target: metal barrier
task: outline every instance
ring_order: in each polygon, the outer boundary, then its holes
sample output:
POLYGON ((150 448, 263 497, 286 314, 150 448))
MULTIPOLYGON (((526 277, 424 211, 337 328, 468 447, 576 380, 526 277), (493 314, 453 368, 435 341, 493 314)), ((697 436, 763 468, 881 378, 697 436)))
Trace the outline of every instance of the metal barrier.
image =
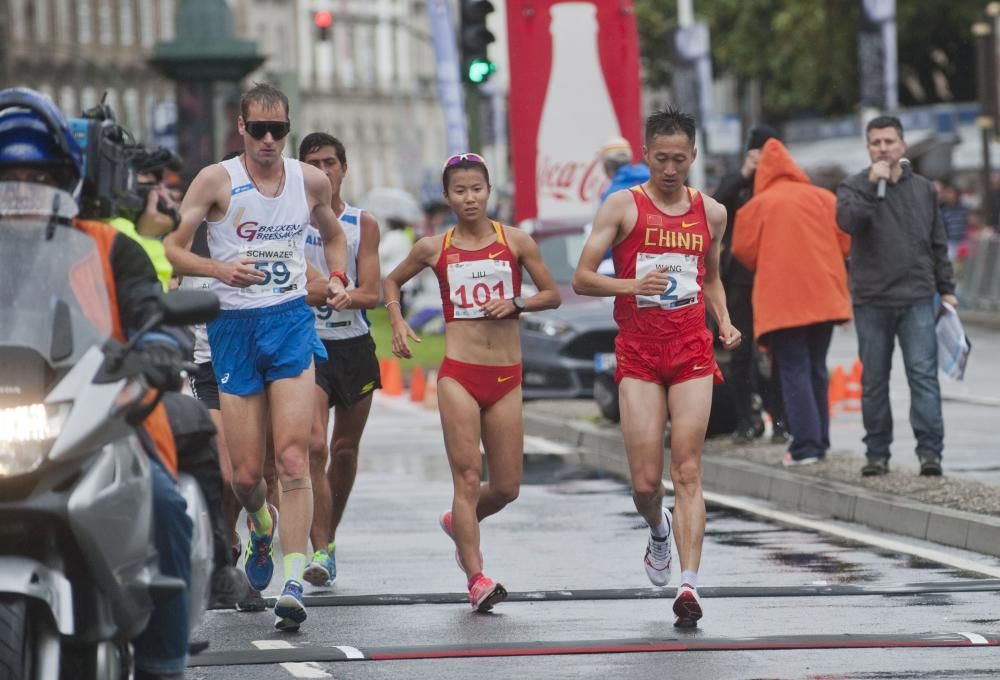
POLYGON ((995 235, 975 240, 970 243, 970 252, 959 273, 957 294, 966 308, 984 311, 1000 311, 1000 235, 995 235))

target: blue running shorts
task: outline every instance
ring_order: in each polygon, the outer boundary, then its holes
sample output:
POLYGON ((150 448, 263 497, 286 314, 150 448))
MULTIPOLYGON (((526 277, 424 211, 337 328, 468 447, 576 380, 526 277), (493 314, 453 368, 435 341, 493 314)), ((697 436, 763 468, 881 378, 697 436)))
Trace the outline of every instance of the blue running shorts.
POLYGON ((327 353, 315 331, 315 316, 302 297, 287 302, 265 308, 223 310, 217 319, 206 325, 212 354, 212 365, 220 391, 239 396, 248 396, 262 392, 268 383, 297 376, 306 371, 315 356, 317 361, 327 359, 327 353))

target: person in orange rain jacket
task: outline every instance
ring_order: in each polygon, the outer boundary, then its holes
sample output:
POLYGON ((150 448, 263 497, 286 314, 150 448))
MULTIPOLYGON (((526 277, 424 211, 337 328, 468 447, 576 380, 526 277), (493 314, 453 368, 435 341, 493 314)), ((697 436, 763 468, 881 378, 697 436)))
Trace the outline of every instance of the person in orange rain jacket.
POLYGON ((828 190, 813 186, 805 172, 796 164, 785 146, 775 138, 765 143, 756 173, 753 198, 737 212, 732 247, 733 256, 756 274, 752 302, 754 311, 753 338, 771 350, 779 368, 788 428, 794 438, 783 461, 784 465, 801 465, 821 461, 829 447, 828 378, 826 360, 834 325, 851 319, 851 306, 845 262, 851 239, 836 226, 836 196, 828 190))

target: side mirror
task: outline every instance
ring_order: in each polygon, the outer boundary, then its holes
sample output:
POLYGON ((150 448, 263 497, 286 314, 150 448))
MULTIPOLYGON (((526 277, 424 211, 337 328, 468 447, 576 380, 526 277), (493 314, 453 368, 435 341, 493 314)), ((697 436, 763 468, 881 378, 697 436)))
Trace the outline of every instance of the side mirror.
POLYGON ((200 290, 184 290, 176 289, 168 292, 159 300, 163 311, 163 322, 172 325, 189 325, 211 321, 218 315, 220 306, 218 297, 212 292, 200 290))

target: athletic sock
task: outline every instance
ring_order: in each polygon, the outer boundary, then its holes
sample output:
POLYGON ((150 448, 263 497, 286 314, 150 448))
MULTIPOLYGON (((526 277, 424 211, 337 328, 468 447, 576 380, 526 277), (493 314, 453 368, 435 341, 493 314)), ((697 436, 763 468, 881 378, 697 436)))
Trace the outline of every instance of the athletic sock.
POLYGON ((659 524, 655 526, 650 525, 651 532, 654 538, 659 539, 664 539, 669 537, 671 532, 670 525, 667 523, 665 515, 661 513, 659 524))
POLYGON ((333 554, 335 550, 335 541, 330 541, 326 547, 326 551, 328 555, 333 554))
POLYGON ((697 571, 682 571, 681 578, 681 584, 686 584, 690 586, 695 589, 697 588, 697 571))
POLYGON ((284 556, 283 562, 285 581, 292 580, 301 582, 304 569, 307 561, 305 555, 301 553, 289 553, 284 556))
POLYGON ((248 512, 255 533, 259 536, 265 536, 272 532, 273 525, 272 518, 266 500, 261 508, 252 513, 248 512))

